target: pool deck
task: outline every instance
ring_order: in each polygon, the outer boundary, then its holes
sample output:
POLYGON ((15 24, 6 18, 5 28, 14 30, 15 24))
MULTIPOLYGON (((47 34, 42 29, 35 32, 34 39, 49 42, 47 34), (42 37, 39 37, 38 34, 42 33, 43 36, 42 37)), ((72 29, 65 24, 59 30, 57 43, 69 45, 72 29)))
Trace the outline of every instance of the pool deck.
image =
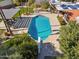
POLYGON ((4 22, 2 22, 4 21, 0 22, 0 29, 6 29, 4 22))
POLYGON ((53 14, 50 13, 46 14, 40 14, 43 15, 49 18, 51 26, 52 32, 52 34, 44 41, 45 43, 48 42, 52 42, 58 39, 59 35, 59 31, 60 25, 59 21, 57 19, 57 14, 51 13, 53 14))

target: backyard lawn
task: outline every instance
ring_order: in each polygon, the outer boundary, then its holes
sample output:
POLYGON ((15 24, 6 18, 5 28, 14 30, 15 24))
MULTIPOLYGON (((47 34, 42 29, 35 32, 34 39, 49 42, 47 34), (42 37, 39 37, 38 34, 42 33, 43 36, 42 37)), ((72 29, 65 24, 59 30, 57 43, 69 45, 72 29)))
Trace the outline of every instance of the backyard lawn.
POLYGON ((0 2, 3 1, 5 0, 0 0, 0 2))

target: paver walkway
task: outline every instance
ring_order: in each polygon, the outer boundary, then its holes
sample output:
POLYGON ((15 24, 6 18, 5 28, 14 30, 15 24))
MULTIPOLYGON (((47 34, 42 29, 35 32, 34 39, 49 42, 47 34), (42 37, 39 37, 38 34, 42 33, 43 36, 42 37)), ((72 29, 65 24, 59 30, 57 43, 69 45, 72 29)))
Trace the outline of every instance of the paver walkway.
POLYGON ((6 29, 4 22, 2 22, 4 21, 0 22, 0 29, 6 29))
POLYGON ((59 48, 59 44, 60 43, 56 42, 59 36, 59 32, 60 24, 58 20, 57 19, 57 14, 52 14, 48 13, 50 14, 41 14, 49 18, 51 24, 52 34, 42 43, 48 43, 50 44, 48 45, 46 45, 50 47, 45 48, 47 47, 45 46, 43 46, 43 49, 42 47, 41 52, 39 56, 38 54, 38 59, 44 59, 46 55, 47 56, 53 56, 57 55, 55 52, 56 49, 52 48, 50 46, 49 45, 51 45, 53 47, 53 45, 54 44, 56 44, 55 47, 56 48, 58 49, 59 48), (53 44, 52 44, 52 43, 53 43, 53 44))

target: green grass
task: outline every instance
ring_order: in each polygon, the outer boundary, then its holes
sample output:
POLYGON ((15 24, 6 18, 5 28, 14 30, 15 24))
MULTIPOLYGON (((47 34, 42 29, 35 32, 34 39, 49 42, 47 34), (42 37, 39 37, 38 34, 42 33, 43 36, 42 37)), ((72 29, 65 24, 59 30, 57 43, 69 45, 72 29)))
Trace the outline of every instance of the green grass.
POLYGON ((0 2, 3 1, 5 0, 0 0, 0 2))
POLYGON ((0 29, 0 38, 4 36, 3 35, 5 31, 4 29, 0 29))

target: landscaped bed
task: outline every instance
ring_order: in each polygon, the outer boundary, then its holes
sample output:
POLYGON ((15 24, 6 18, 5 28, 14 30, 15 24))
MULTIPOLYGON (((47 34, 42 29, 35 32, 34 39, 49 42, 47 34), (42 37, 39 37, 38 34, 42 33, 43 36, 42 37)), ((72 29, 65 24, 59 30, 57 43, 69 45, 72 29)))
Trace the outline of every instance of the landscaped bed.
POLYGON ((57 16, 57 18, 61 25, 65 25, 66 23, 63 19, 63 17, 61 16, 57 16))
POLYGON ((0 0, 0 2, 3 1, 5 0, 0 0))
POLYGON ((17 12, 13 17, 14 18, 19 17, 23 14, 28 15, 34 12, 33 9, 34 8, 28 7, 23 8, 25 7, 20 8, 20 11, 17 12))
POLYGON ((0 57, 0 59, 37 59, 38 50, 37 45, 37 43, 31 38, 29 38, 31 37, 27 35, 29 34, 23 34, 21 35, 16 35, 11 39, 4 43, 0 46, 0 56, 4 56, 2 57, 0 57))

